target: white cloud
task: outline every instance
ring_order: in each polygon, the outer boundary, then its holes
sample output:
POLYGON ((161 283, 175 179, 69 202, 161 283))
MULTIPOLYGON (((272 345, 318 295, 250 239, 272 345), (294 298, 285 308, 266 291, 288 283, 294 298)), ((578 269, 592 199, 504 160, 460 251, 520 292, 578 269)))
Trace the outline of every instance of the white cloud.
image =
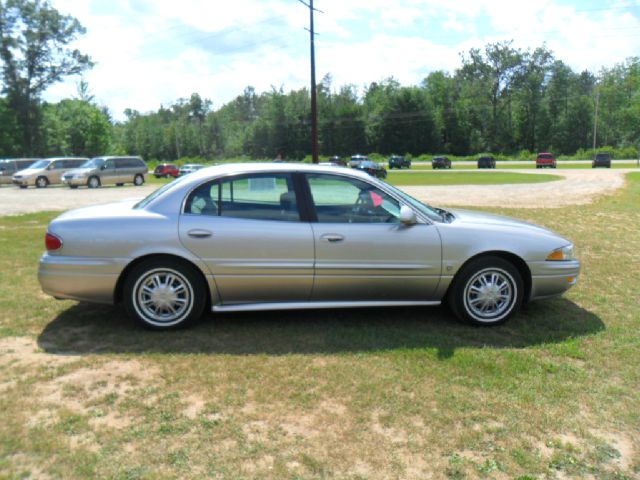
MULTIPOLYGON (((283 85, 285 90, 309 86, 308 34, 302 29, 308 25, 308 10, 296 0, 237 0, 228 3, 181 0, 178 7, 173 0, 111 0, 108 5, 99 0, 52 0, 55 7, 78 18, 87 28, 87 34, 77 42, 78 48, 92 56, 98 65, 85 75, 93 94, 119 118, 126 107, 144 111, 152 110, 195 92, 213 100, 216 107, 240 94, 245 86, 252 85, 260 92, 283 85)), ((315 6, 325 12, 316 16, 319 35, 316 46, 319 79, 331 72, 336 86, 351 83, 360 87, 392 75, 404 84, 418 84, 430 70, 441 69, 451 71, 460 65, 459 53, 494 41, 514 39, 514 45, 523 49, 539 47, 544 41, 557 56, 575 69, 597 71, 603 66, 610 66, 640 52, 640 19, 625 8, 612 8, 606 3, 597 11, 582 10, 557 0, 518 2, 499 0, 400 0, 392 3, 387 0, 315 0, 315 6)), ((46 96, 51 101, 74 94, 76 78, 51 87, 46 96)))

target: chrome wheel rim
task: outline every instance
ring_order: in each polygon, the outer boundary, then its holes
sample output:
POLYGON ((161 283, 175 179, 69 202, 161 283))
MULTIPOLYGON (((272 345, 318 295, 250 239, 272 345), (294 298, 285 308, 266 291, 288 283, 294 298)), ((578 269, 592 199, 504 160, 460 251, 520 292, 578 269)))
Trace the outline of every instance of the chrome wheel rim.
POLYGON ((47 183, 45 179, 43 178, 38 178, 37 182, 37 186, 41 188, 42 188, 46 187, 47 183))
POLYGON ((134 179, 134 184, 138 186, 141 185, 142 185, 143 181, 142 177, 138 176, 137 175, 134 179))
POLYGON ((149 271, 139 278, 133 289, 134 301, 134 306, 138 314, 147 322, 153 325, 164 326, 174 325, 185 319, 190 313, 193 307, 193 290, 189 281, 178 271, 167 268, 160 268, 149 271))
POLYGON ((517 289, 516 284, 512 276, 504 270, 496 268, 487 268, 478 272, 470 278, 465 287, 464 294, 464 302, 467 312, 476 320, 480 322, 494 322, 502 320, 511 312, 517 296, 517 289))
POLYGON ((98 184, 98 180, 95 178, 91 178, 89 181, 89 187, 92 188, 97 188, 98 184))

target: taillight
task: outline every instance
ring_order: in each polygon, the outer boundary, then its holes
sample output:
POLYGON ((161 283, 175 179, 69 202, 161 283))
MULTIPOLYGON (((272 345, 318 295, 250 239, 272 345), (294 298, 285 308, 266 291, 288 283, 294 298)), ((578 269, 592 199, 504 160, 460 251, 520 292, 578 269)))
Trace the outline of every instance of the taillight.
POLYGON ((47 250, 50 251, 54 251, 59 249, 62 248, 62 240, 58 237, 48 232, 47 231, 45 238, 45 245, 47 250))

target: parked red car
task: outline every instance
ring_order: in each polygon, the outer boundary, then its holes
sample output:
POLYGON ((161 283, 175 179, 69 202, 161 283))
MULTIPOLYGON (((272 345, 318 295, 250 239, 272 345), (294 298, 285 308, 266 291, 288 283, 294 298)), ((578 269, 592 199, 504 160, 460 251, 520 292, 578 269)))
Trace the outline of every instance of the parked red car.
POLYGON ((556 159, 553 154, 549 153, 539 153, 536 159, 536 168, 555 168, 557 167, 556 163, 556 159))
POLYGON ((159 164, 154 171, 154 176, 157 178, 163 178, 161 177, 167 178, 170 176, 174 178, 177 178, 179 174, 179 169, 176 165, 172 164, 159 164))

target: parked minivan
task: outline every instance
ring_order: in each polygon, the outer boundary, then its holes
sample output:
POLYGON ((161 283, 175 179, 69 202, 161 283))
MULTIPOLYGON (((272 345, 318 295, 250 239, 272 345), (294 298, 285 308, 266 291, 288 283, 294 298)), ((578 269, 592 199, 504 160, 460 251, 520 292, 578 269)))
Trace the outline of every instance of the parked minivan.
POLYGON ((88 160, 87 158, 67 157, 55 157, 37 161, 25 169, 19 171, 14 174, 12 178, 12 183, 22 188, 26 188, 34 185, 38 188, 43 188, 53 184, 60 184, 63 174, 70 170, 78 167, 88 160))
POLYGON ((103 157, 97 157, 87 161, 78 168, 68 172, 62 177, 62 182, 72 188, 85 185, 89 188, 97 188, 102 185, 113 184, 120 186, 130 182, 139 187, 144 183, 148 169, 146 164, 141 157, 133 156, 105 156, 103 157))
POLYGON ((12 177, 16 172, 27 168, 35 162, 41 159, 33 158, 20 158, 16 159, 6 159, 0 160, 0 184, 12 184, 12 177))

